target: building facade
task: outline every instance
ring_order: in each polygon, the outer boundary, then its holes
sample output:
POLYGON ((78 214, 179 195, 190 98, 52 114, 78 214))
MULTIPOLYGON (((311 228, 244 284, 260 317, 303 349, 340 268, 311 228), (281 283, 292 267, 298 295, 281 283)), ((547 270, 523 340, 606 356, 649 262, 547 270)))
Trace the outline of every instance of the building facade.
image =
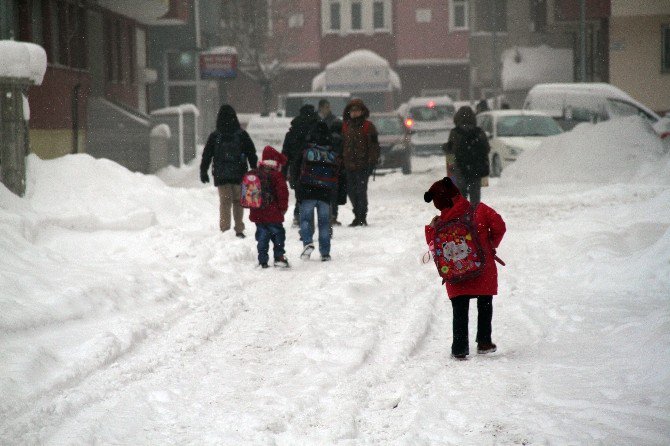
POLYGON ((612 0, 612 15, 610 21, 610 46, 609 70, 611 83, 625 91, 633 97, 659 113, 670 112, 670 2, 643 0, 633 2, 622 0, 612 0))

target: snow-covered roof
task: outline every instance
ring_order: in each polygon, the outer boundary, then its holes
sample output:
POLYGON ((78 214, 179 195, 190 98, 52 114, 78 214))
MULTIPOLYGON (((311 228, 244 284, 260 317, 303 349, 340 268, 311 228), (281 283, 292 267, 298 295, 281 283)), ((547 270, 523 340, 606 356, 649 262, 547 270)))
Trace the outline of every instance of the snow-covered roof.
POLYGON ((363 49, 353 51, 338 60, 327 65, 324 71, 315 76, 312 81, 312 91, 326 91, 331 90, 356 92, 400 90, 402 86, 400 76, 391 68, 387 60, 372 51, 363 49))
POLYGON ((0 45, 0 77, 23 78, 29 79, 36 85, 41 85, 47 66, 47 59, 45 50, 41 46, 27 42, 21 42, 6 40, 1 40, 0 45))
POLYGON ((230 55, 234 55, 238 54, 237 50, 235 47, 229 46, 217 46, 219 47, 214 47, 200 53, 203 54, 217 54, 230 55))
POLYGON ((502 86, 504 91, 523 90, 529 89, 538 83, 555 82, 569 82, 573 80, 573 50, 563 48, 552 48, 546 45, 535 47, 515 47, 504 51, 501 57, 502 63, 502 86))
POLYGON ((355 50, 335 61, 327 65, 326 69, 332 68, 353 67, 365 66, 370 67, 389 67, 388 61, 371 50, 359 49, 361 50, 355 50))

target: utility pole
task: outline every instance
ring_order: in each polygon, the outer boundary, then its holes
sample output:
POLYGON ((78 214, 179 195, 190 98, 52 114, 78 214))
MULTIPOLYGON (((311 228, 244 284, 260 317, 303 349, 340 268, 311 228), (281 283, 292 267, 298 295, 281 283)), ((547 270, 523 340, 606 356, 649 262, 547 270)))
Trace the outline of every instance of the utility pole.
POLYGON ((494 103, 497 103, 497 98, 499 94, 498 90, 500 73, 499 75, 498 45, 497 38, 497 11, 496 0, 491 0, 492 22, 492 46, 493 80, 492 85, 494 93, 494 103))
POLYGON ((586 0, 580 0, 580 17, 579 22, 580 44, 580 82, 586 82, 586 15, 586 0))

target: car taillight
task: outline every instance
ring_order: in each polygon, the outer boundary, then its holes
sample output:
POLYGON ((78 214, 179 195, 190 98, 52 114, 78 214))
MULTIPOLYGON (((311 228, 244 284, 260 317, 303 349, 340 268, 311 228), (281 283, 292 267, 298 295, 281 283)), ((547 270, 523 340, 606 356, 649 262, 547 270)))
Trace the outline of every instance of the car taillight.
POLYGON ((414 120, 411 118, 407 118, 405 121, 405 126, 409 129, 411 129, 412 128, 414 124, 414 120))
POLYGON ((427 105, 429 109, 430 108, 434 108, 435 106, 435 102, 433 101, 429 101, 427 105))

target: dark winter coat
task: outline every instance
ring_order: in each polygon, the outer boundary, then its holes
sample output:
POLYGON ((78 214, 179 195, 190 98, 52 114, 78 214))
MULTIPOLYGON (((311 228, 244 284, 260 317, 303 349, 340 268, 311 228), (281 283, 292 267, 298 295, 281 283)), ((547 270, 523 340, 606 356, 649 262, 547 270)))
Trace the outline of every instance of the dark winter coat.
POLYGON ((459 109, 454 116, 454 123, 456 127, 451 130, 448 141, 444 147, 445 153, 455 155, 455 161, 458 172, 466 181, 482 177, 489 176, 489 157, 490 147, 487 136, 483 130, 476 126, 476 119, 474 113, 470 107, 464 106, 459 109))
POLYGON ((233 108, 228 105, 222 105, 217 116, 217 129, 209 135, 204 149, 200 167, 201 177, 206 177, 211 163, 215 186, 220 186, 226 184, 240 184, 244 173, 250 168, 256 168, 258 160, 254 144, 247 132, 241 129, 237 116, 233 108), (238 146, 241 153, 241 158, 239 166, 226 166, 226 148, 231 142, 238 146))
POLYGON ((353 99, 345 108, 343 115, 343 124, 342 128, 343 144, 343 154, 344 166, 347 171, 354 171, 367 170, 371 172, 378 164, 380 155, 380 148, 378 140, 378 134, 376 128, 368 119, 370 114, 369 110, 360 99, 353 99), (361 116, 355 119, 351 118, 350 113, 352 106, 360 107, 364 111, 361 116))
POLYGON ((291 121, 291 126, 285 137, 282 149, 282 153, 288 158, 288 163, 283 172, 288 179, 292 189, 296 187, 298 178, 302 153, 310 139, 310 135, 319 121, 319 117, 312 105, 304 105, 300 110, 300 114, 291 121))
MULTIPOLYGON (((506 226, 501 216, 487 205, 480 203, 474 211, 474 223, 477 229, 480 245, 484 254, 484 268, 481 274, 475 278, 453 284, 445 283, 449 299, 463 295, 496 295, 498 290, 497 267, 494 258, 495 250, 499 245, 506 231, 506 226)), ((471 207, 470 202, 458 193, 453 199, 453 207, 444 208, 436 219, 447 221, 464 215, 471 207)), ((425 227, 425 237, 428 244, 434 241, 435 229, 434 221, 425 227)))
POLYGON ((337 121, 339 121, 339 120, 331 111, 329 114, 322 118, 321 119, 322 122, 326 123, 329 129, 332 129, 333 124, 337 121))
MULTIPOLYGON (((298 183, 296 191, 296 196, 298 200, 319 200, 331 203, 333 196, 333 191, 323 188, 313 187, 302 185, 298 176, 298 183)), ((313 130, 310 136, 310 141, 320 146, 327 147, 331 150, 334 150, 332 136, 326 124, 321 121, 313 130)), ((302 165, 304 150, 300 157, 300 165, 302 165)))

